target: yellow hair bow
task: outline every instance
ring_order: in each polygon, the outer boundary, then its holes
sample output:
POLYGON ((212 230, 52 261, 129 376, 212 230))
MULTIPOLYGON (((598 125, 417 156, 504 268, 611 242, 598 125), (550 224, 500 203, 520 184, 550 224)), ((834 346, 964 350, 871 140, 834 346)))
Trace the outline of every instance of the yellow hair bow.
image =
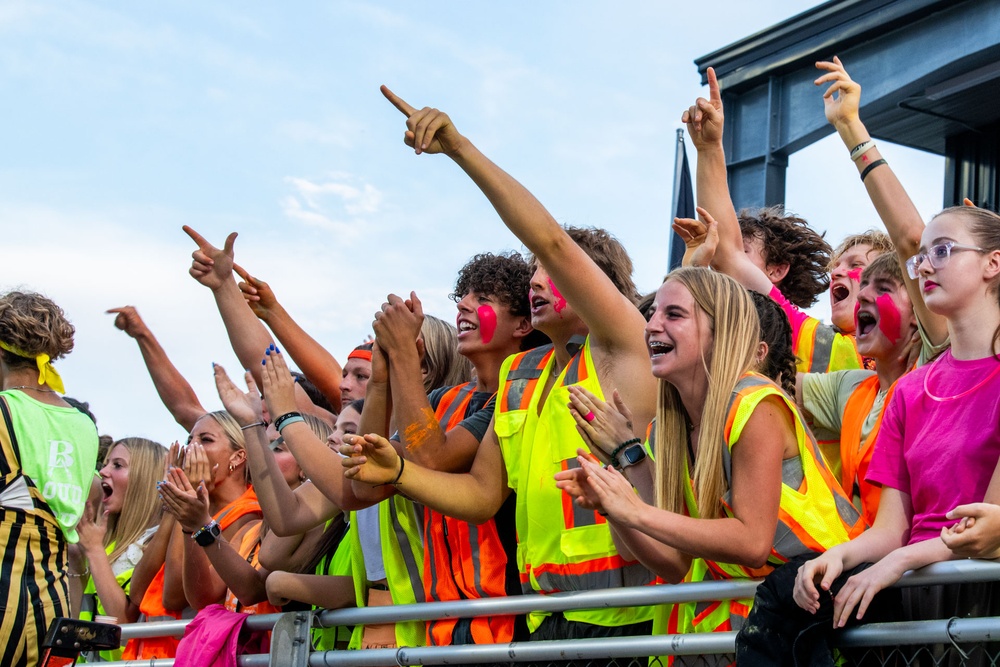
POLYGON ((51 363, 49 355, 42 353, 36 356, 25 352, 14 346, 0 341, 0 348, 6 350, 14 355, 30 359, 34 357, 39 373, 38 385, 47 385, 58 393, 65 393, 63 382, 59 374, 51 363))

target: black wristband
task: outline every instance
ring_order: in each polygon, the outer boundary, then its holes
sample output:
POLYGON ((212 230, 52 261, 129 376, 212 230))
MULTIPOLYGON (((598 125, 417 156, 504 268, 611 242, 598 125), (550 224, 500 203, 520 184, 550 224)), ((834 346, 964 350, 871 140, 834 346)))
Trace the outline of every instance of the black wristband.
POLYGON ((643 444, 639 438, 632 438, 622 443, 615 448, 610 456, 611 461, 609 465, 618 469, 618 457, 623 450, 631 445, 638 444, 643 444))
POLYGON ((277 430, 280 431, 283 424, 288 420, 294 417, 302 417, 301 413, 296 411, 292 411, 284 414, 278 417, 274 421, 274 425, 277 430))
POLYGON ((867 176, 871 171, 877 167, 888 163, 886 160, 881 158, 869 164, 861 173, 860 177, 863 183, 867 176))

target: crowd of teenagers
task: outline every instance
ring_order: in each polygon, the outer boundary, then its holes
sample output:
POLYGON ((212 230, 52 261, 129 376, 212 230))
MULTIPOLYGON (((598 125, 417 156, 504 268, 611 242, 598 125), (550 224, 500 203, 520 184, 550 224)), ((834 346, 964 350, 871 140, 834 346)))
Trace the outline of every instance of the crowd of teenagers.
POLYGON ((607 230, 561 226, 523 186, 488 159, 436 108, 415 109, 386 88, 382 93, 406 118, 405 143, 419 154, 446 154, 473 180, 530 254, 482 252, 466 263, 455 280, 456 325, 425 315, 418 295, 388 297, 373 321, 374 338, 338 359, 298 325, 267 285, 234 262, 234 233, 219 247, 185 227, 196 244, 189 275, 211 291, 245 376, 235 381, 213 366, 223 411, 208 412, 133 307, 115 308, 115 324, 136 342, 161 400, 190 436, 168 448, 144 438, 98 436, 94 422, 65 393, 52 362, 72 351, 74 329, 58 306, 39 294, 12 291, 0 297, 1 531, 5 600, 0 607, 2 665, 35 665, 42 636, 55 616, 111 617, 121 623, 192 617, 184 638, 139 639, 90 660, 177 657, 177 665, 234 664, 238 651, 258 651, 267 638, 242 631, 246 615, 292 609, 390 605, 728 579, 764 579, 754 599, 409 622, 315 631, 315 649, 471 644, 737 630, 738 665, 833 664, 832 630, 859 622, 997 614, 992 585, 892 588, 904 572, 942 560, 1000 555, 1000 271, 1000 215, 969 203, 944 210, 925 224, 859 118, 860 89, 837 58, 816 64, 826 116, 842 139, 885 229, 847 237, 835 250, 803 220, 776 207, 737 212, 728 193, 721 93, 710 68, 708 99, 700 98, 681 116, 697 152, 698 219, 676 219, 673 226, 687 245, 684 264, 644 299, 635 288, 629 254, 607 230), (804 313, 828 289, 832 327, 804 313))

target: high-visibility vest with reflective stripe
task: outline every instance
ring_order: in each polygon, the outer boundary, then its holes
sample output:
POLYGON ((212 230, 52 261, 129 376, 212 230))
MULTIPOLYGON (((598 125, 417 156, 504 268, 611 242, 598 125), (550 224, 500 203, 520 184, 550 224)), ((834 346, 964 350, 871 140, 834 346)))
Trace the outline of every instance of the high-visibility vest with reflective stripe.
MULTIPOLYGON (((551 375, 554 358, 551 344, 507 358, 501 369, 497 407, 494 416, 494 428, 502 449, 510 485, 516 492, 516 525, 518 537, 518 563, 523 590, 548 594, 563 591, 602 589, 651 584, 654 576, 638 562, 625 561, 616 551, 607 522, 595 512, 581 508, 555 486, 554 473, 578 466, 577 449, 588 446, 579 434, 569 408, 569 385, 578 384, 604 399, 587 337, 553 384, 539 415, 541 393, 551 375)), ((569 620, 604 626, 617 626, 647 621, 653 616, 651 607, 566 611, 563 615, 569 620)), ((528 628, 533 632, 548 613, 536 612, 528 615, 528 628)))
MULTIPOLYGON (((791 459, 783 462, 781 495, 775 539, 767 563, 760 569, 706 560, 708 567, 721 576, 756 578, 764 576, 793 557, 808 553, 821 553, 833 546, 854 538, 863 532, 865 525, 860 515, 825 464, 813 437, 805 426, 795 404, 769 379, 754 373, 748 373, 739 380, 731 398, 725 431, 726 447, 723 451, 723 461, 727 483, 731 483, 731 448, 738 440, 753 411, 762 400, 773 395, 782 399, 794 415, 795 433, 801 466, 790 465, 791 459)), ((697 504, 688 472, 689 483, 685 486, 685 496, 691 516, 697 516, 697 504)), ((734 516, 729 505, 731 491, 722 498, 726 516, 734 516)))
MULTIPOLYGON (((423 548, 422 525, 413 502, 397 494, 378 504, 381 550, 387 583, 394 605, 426 602, 421 575, 424 557, 423 548)), ((351 542, 351 560, 357 607, 365 607, 367 602, 366 571, 357 522, 356 512, 352 512, 350 518, 351 528, 348 532, 351 542)), ((396 645, 400 647, 424 646, 427 625, 422 620, 395 623, 396 645)), ((363 633, 363 625, 356 625, 348 648, 360 649, 363 633)))
POLYGON ((796 357, 796 367, 798 372, 829 372, 863 368, 862 360, 857 351, 854 337, 838 333, 830 326, 823 324, 816 318, 809 317, 801 325, 798 336, 793 342, 793 352, 796 357))
MULTIPOLYGON (((861 534, 865 527, 863 520, 825 464, 817 446, 793 402, 769 379, 749 372, 738 381, 731 398, 724 435, 723 463, 727 484, 731 484, 731 448, 735 445, 754 410, 762 400, 772 395, 780 397, 793 413, 799 457, 783 461, 781 492, 774 543, 766 564, 760 568, 699 559, 693 562, 685 581, 739 578, 760 578, 795 556, 811 552, 819 553, 861 534), (789 465, 797 460, 801 466, 789 465)), ((740 628, 749 611, 751 600, 734 600, 718 603, 689 603, 675 606, 667 623, 688 632, 711 632, 740 628)), ((690 472, 686 469, 688 483, 684 486, 686 506, 691 517, 699 517, 690 472)), ((730 491, 723 498, 724 512, 731 518, 730 491)))
MULTIPOLYGON (((493 518, 477 526, 425 508, 424 523, 425 554, 424 569, 424 585, 428 601, 449 601, 490 597, 502 597, 506 595, 506 573, 507 557, 493 518)), ((476 388, 476 381, 451 388, 441 396, 435 415, 444 431, 451 431, 465 419, 476 388)), ((471 619, 471 632, 474 643, 478 644, 510 642, 513 637, 514 617, 510 615, 496 615, 471 619)), ((427 640, 429 645, 450 645, 457 620, 445 618, 427 622, 427 640)))
POLYGON ((877 511, 882 486, 866 481, 867 470, 870 464, 876 438, 881 425, 884 412, 895 390, 895 382, 888 390, 875 424, 863 442, 861 436, 864 423, 870 414, 879 391, 879 381, 876 374, 859 383, 846 402, 842 419, 840 447, 842 467, 840 480, 843 490, 860 504, 862 515, 868 525, 873 525, 877 511))
MULTIPOLYGON (((798 335, 793 341, 793 352, 796 357, 796 368, 798 372, 807 373, 811 372, 820 373, 864 368, 864 363, 857 351, 854 337, 837 333, 834 329, 815 318, 809 317, 801 325, 798 335)), ((839 438, 826 434, 820 430, 816 431, 817 443, 824 458, 835 477, 839 479, 841 473, 840 450, 839 438)))

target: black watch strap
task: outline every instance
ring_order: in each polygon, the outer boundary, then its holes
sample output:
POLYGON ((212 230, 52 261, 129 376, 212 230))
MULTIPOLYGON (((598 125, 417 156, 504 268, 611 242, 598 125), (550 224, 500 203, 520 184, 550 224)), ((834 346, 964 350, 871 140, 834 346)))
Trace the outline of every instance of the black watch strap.
POLYGON ((191 538, 200 546, 206 547, 215 543, 221 535, 221 530, 217 521, 213 520, 194 533, 191 538))

